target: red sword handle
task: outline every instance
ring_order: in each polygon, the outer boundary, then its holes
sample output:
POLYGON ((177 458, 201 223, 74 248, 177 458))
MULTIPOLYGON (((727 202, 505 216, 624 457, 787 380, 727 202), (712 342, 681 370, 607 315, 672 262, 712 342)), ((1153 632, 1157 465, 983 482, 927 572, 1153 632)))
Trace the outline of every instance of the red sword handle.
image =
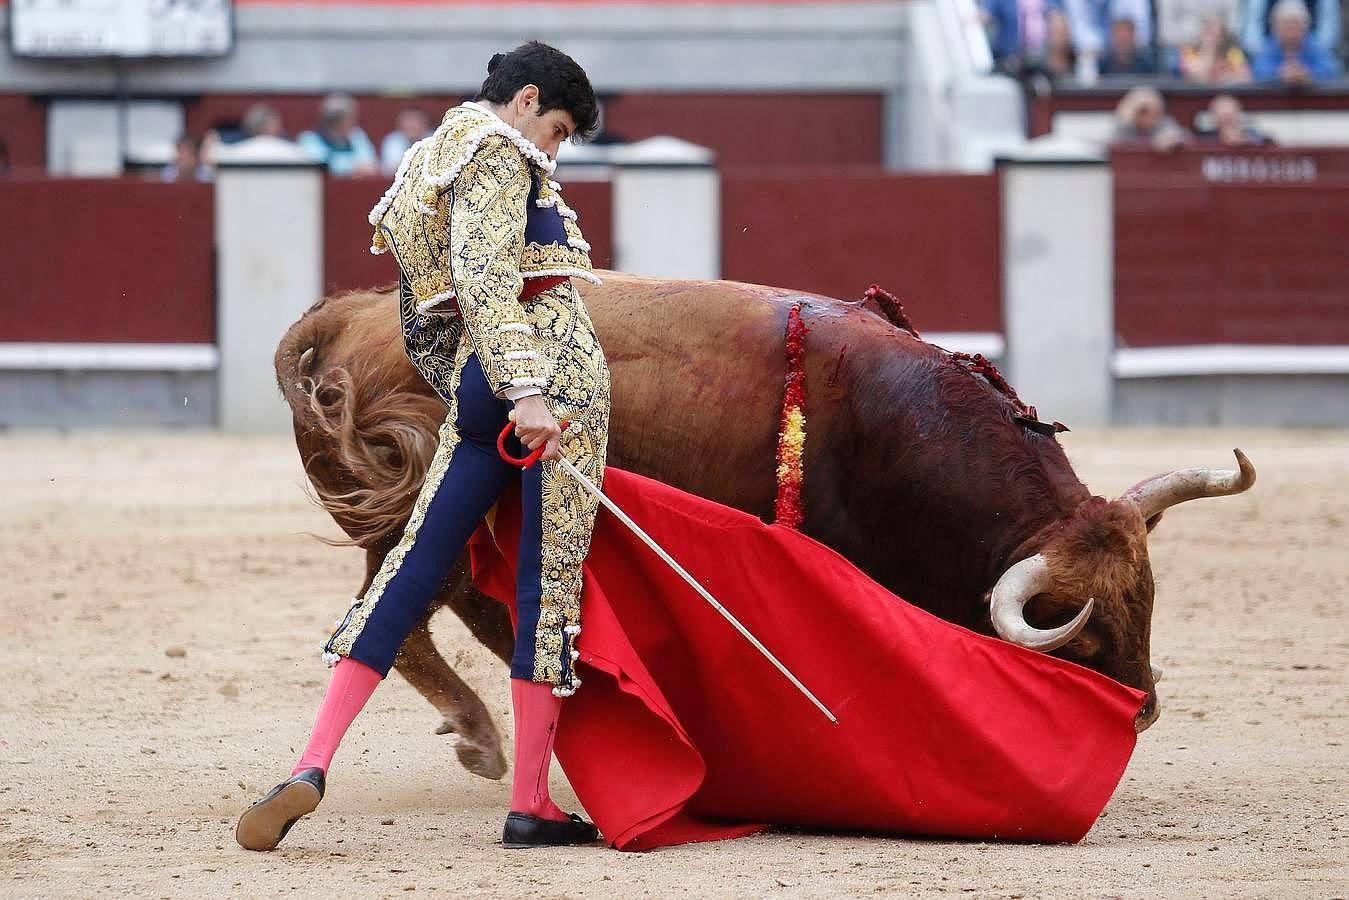
MULTIPOLYGON (((510 455, 505 446, 505 441, 515 428, 515 424, 512 420, 506 424, 500 433, 497 442, 498 453, 504 461, 524 468, 528 468, 535 464, 545 451, 547 443, 542 444, 523 458, 517 458, 510 455)), ((569 426, 569 421, 564 419, 558 424, 564 432, 569 426)))

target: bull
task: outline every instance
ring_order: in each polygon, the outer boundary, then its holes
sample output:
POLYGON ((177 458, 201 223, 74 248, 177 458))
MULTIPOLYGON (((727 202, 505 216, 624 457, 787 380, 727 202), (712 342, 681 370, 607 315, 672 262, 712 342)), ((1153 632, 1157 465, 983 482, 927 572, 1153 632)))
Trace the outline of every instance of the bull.
MULTIPOLYGON (((603 286, 581 286, 614 376, 608 462, 768 520, 775 506, 775 459, 784 375, 784 329, 790 307, 798 303, 809 331, 805 344, 808 432, 804 456, 803 532, 838 551, 892 593, 951 622, 1081 664, 1148 694, 1135 725, 1142 732, 1160 713, 1149 639, 1154 590, 1146 540, 1166 509, 1187 500, 1245 492, 1255 481, 1255 468, 1238 449, 1236 470, 1187 469, 1146 478, 1115 500, 1094 496, 1076 475, 1051 429, 1041 429, 995 372, 976 376, 952 354, 919 338, 894 304, 840 300, 778 288, 721 281, 681 281, 606 273, 603 286)), ((353 542, 366 550, 365 590, 400 535, 434 448, 445 407, 413 369, 402 348, 394 291, 350 292, 319 300, 285 334, 274 357, 280 389, 292 410, 297 447, 317 498, 353 542)), ((499 658, 509 662, 513 641, 506 609, 473 589, 466 556, 458 561, 428 613, 401 648, 394 666, 443 716, 438 733, 458 733, 457 755, 470 771, 494 779, 506 771, 498 734, 485 705, 436 650, 427 619, 445 605, 499 658)))

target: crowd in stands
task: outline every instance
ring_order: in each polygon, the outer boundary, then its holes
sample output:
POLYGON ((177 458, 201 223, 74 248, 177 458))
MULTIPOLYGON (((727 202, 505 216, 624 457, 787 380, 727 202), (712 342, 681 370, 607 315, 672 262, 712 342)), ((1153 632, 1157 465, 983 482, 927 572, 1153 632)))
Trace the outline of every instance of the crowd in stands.
POLYGON ((160 171, 163 181, 213 180, 215 151, 218 146, 255 141, 279 141, 294 144, 334 176, 393 174, 409 146, 431 132, 431 120, 425 110, 415 106, 406 107, 397 114, 393 129, 384 136, 379 151, 360 124, 359 106, 355 98, 345 94, 329 94, 320 103, 317 122, 291 139, 279 111, 263 101, 250 107, 238 122, 212 129, 201 136, 185 134, 176 141, 174 159, 160 171))
POLYGON ((1211 100, 1207 108, 1197 116, 1194 130, 1185 128, 1166 112, 1165 101, 1160 92, 1148 85, 1131 89, 1120 101, 1115 111, 1115 127, 1110 141, 1115 144, 1146 144, 1159 151, 1166 151, 1192 144, 1218 144, 1224 146, 1259 146, 1273 143, 1271 139, 1247 122, 1240 101, 1228 94, 1219 94, 1211 100))
POLYGON ((1105 77, 1176 78, 1202 85, 1231 85, 1267 82, 1300 85, 1323 83, 1343 77, 1343 37, 1341 0, 1279 0, 978 0, 994 58, 1002 72, 1029 79, 1092 84, 1105 77))

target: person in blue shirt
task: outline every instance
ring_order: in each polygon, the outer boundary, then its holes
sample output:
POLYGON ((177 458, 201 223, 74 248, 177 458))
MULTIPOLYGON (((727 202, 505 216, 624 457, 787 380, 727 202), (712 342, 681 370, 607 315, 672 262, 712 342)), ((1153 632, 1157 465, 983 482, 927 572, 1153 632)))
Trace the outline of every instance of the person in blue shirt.
POLYGON ((396 120, 396 128, 383 138, 381 143, 380 158, 381 168, 384 174, 391 175, 395 174, 406 152, 413 144, 429 135, 432 131, 429 117, 423 109, 417 106, 408 106, 399 111, 396 120))
POLYGON ((1070 20, 1074 44, 1079 53, 1099 58, 1107 53, 1112 23, 1122 20, 1133 22, 1136 45, 1141 50, 1152 46, 1152 9, 1149 0, 1063 0, 1062 4, 1070 20))
POLYGON ((1279 0, 1272 12, 1273 34, 1267 39, 1263 48, 1252 61, 1252 73, 1257 80, 1278 80, 1291 84, 1307 84, 1333 79, 1341 73, 1340 63, 1332 53, 1315 42, 1310 33, 1310 14, 1301 0, 1279 0))
MULTIPOLYGON (((1342 22, 1340 0, 1305 0, 1310 18, 1309 29, 1312 43, 1333 54, 1338 50, 1341 40, 1342 22)), ((1241 41, 1248 55, 1252 57, 1259 54, 1274 33, 1273 10, 1277 0, 1249 0, 1244 4, 1241 29, 1241 41)))
POLYGON ((377 174, 378 160, 375 148, 368 136, 358 125, 358 107, 355 99, 345 94, 331 94, 324 98, 320 110, 320 121, 316 127, 300 134, 296 141, 314 160, 327 166, 329 172, 335 176, 377 174))
POLYGON ((1099 63, 1099 73, 1105 75, 1154 75, 1158 73, 1158 66, 1151 50, 1145 47, 1141 48, 1137 44, 1135 23, 1132 19, 1121 18, 1114 20, 1111 24, 1109 50, 1099 63))

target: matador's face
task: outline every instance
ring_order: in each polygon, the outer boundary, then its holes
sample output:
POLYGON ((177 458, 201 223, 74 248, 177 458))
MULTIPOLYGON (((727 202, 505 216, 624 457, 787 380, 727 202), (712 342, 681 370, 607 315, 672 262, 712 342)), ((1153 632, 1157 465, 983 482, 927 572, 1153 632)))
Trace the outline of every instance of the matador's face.
POLYGON ((508 106, 512 118, 506 120, 554 161, 561 143, 574 133, 576 126, 570 111, 555 109, 540 114, 539 89, 533 85, 527 85, 519 90, 508 106))

